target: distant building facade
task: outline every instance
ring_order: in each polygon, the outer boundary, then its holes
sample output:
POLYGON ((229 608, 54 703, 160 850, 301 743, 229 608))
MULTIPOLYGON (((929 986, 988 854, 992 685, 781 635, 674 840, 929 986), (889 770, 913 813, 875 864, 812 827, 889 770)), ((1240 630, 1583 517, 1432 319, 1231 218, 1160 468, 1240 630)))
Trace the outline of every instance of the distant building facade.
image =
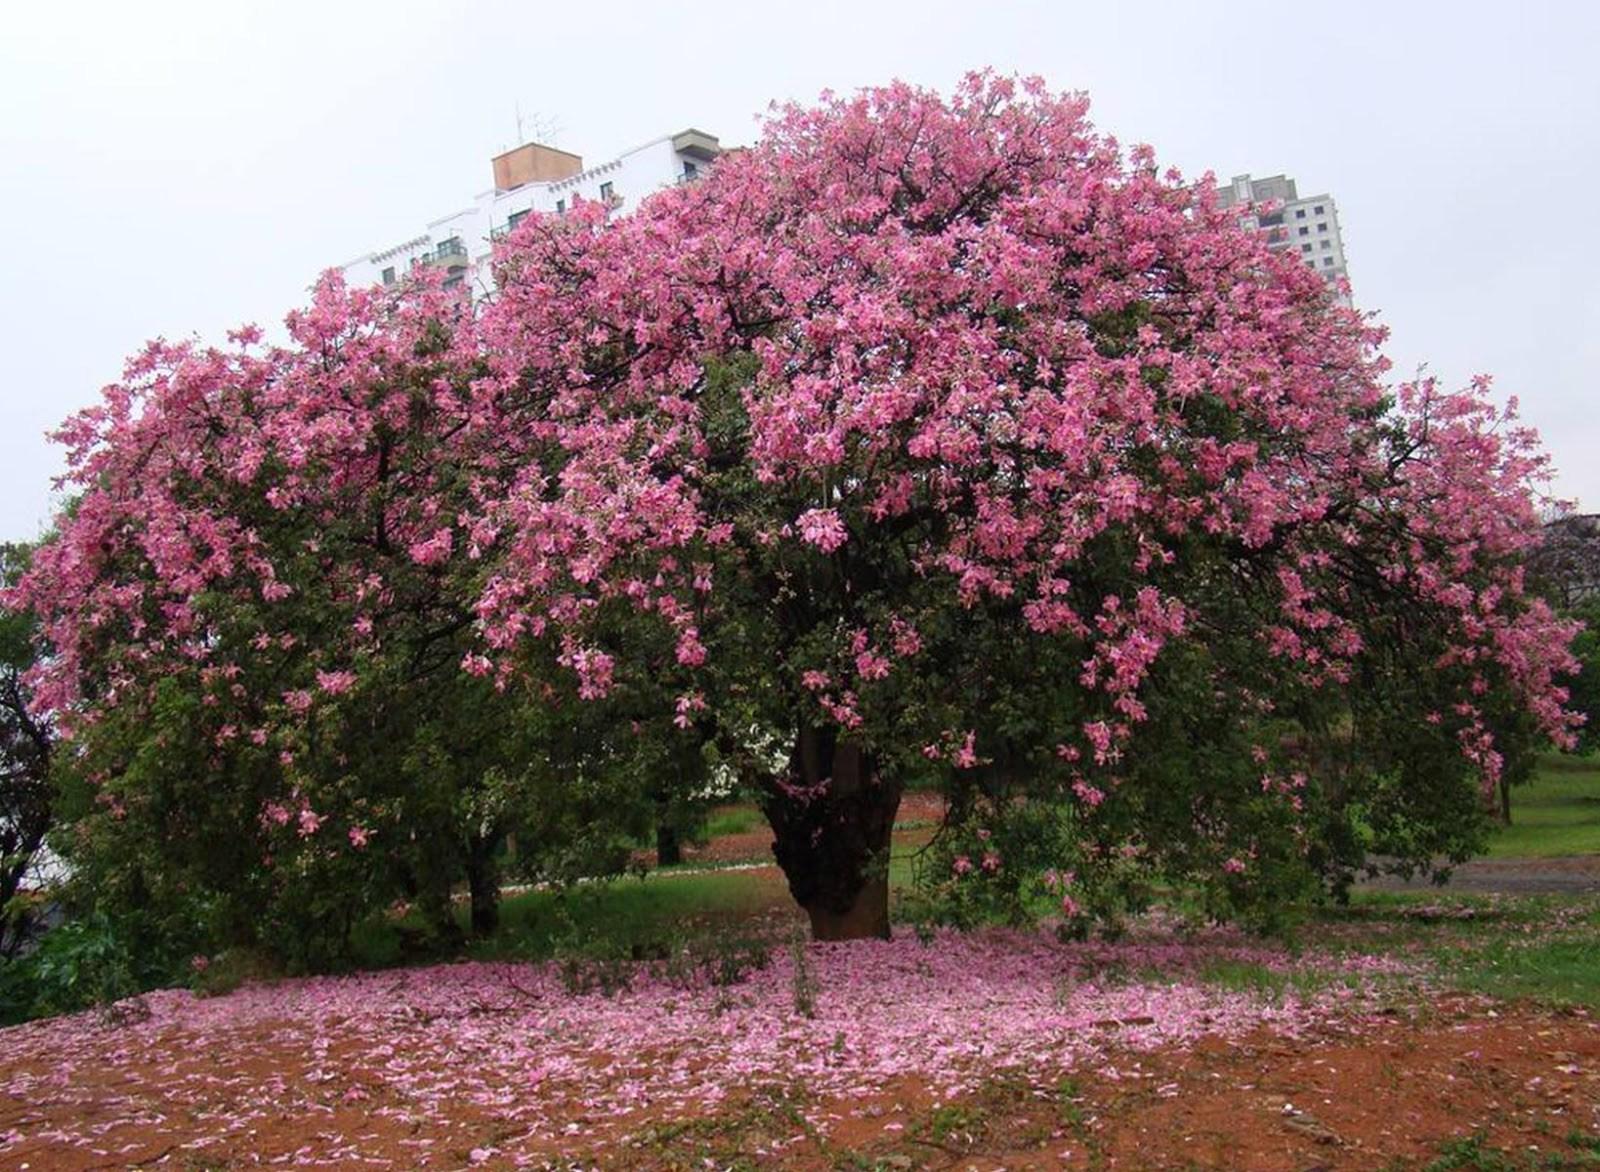
POLYGON ((494 187, 476 197, 471 205, 427 224, 419 234, 396 245, 358 257, 340 266, 351 285, 394 284, 415 267, 426 265, 443 270, 447 285, 466 285, 481 296, 494 285, 490 268, 492 244, 532 212, 562 214, 581 201, 596 201, 618 209, 628 209, 655 190, 694 179, 722 150, 716 137, 693 128, 643 144, 601 165, 585 168, 581 156, 537 143, 523 144, 492 159, 494 187))
POLYGON ((1243 226, 1262 233, 1273 250, 1295 254, 1332 284, 1348 280, 1345 250, 1336 204, 1327 193, 1302 198, 1298 194, 1295 180, 1282 174, 1258 179, 1247 174, 1235 176, 1228 185, 1217 185, 1221 206, 1241 208, 1240 222, 1243 226))

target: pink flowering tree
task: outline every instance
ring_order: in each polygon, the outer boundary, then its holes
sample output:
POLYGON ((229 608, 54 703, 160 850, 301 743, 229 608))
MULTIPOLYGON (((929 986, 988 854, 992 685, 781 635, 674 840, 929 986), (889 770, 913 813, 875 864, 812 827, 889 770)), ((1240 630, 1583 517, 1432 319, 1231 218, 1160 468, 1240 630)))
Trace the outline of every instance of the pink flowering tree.
MULTIPOLYGON (((525 224, 499 255, 500 292, 483 313, 479 332, 497 392, 491 428, 518 452, 507 493, 474 516, 504 541, 478 604, 488 660, 509 679, 530 647, 549 648, 597 702, 661 677, 618 632, 642 617, 674 640, 678 724, 712 740, 760 786, 779 861, 820 938, 887 933, 886 850, 903 783, 921 770, 957 780, 1021 775, 1067 800, 1080 841, 1138 853, 1144 817, 1190 826, 1167 862, 1233 877, 1252 868, 1246 812, 1303 856, 1313 851, 1308 809, 1351 804, 1335 784, 1308 796, 1296 762, 1350 732, 1331 712, 1378 695, 1401 705, 1383 718, 1450 752, 1435 789, 1497 774, 1496 720, 1515 712, 1545 736, 1568 736, 1558 681, 1571 632, 1524 591, 1517 561, 1537 538, 1532 494, 1543 464, 1531 437, 1490 405, 1482 387, 1449 395, 1426 383, 1387 393, 1377 328, 1333 300, 1320 277, 1237 229, 1209 192, 1159 174, 1147 149, 1125 154, 1086 124, 1082 99, 976 75, 949 100, 902 84, 775 114, 758 146, 721 161, 706 181, 656 196, 633 216, 609 222, 600 211, 525 224), (1206 775, 1225 800, 1137 766, 1156 704, 1165 734, 1187 712, 1185 757, 1226 760, 1206 775), (1318 745, 1270 726, 1315 717, 1318 745)), ((1362 775, 1402 791, 1420 776, 1391 754, 1362 775)))
MULTIPOLYGON (((581 800, 597 774, 656 796, 720 763, 759 791, 791 891, 823 939, 888 933, 889 834, 907 781, 942 778, 973 834, 1026 797, 1050 815, 1026 855, 974 836, 960 879, 1043 887, 1070 914, 1094 904, 1093 876, 1130 870, 1204 879, 1222 900, 1279 889, 1282 875, 1345 873, 1371 848, 1415 862, 1468 849, 1478 790, 1503 772, 1509 738, 1570 736, 1560 678, 1572 632, 1525 589, 1519 564, 1539 538, 1534 496, 1543 467, 1534 439, 1478 387, 1386 389, 1378 328, 1334 300, 1320 277, 1240 230, 1212 196, 1092 130, 1081 98, 979 74, 948 99, 901 84, 774 114, 760 143, 618 219, 599 206, 528 220, 500 247, 497 294, 474 312, 424 283, 401 298, 324 283, 285 349, 153 347, 99 406, 65 429, 81 501, 20 588, 55 650, 36 680, 43 703, 80 729, 119 719, 134 730, 169 679, 188 679, 218 771, 249 761, 229 801, 308 874, 357 859, 406 859, 400 840, 441 821, 416 799, 457 764, 449 796, 534 761, 581 800), (412 739, 416 696, 466 696, 448 734, 412 739), (495 711, 505 750, 477 758, 472 714, 495 711), (419 768, 378 768, 393 743, 419 768)), ((111 760, 99 767, 105 818, 147 793, 111 760)), ((500 832, 474 797, 467 822, 485 842, 500 832)))

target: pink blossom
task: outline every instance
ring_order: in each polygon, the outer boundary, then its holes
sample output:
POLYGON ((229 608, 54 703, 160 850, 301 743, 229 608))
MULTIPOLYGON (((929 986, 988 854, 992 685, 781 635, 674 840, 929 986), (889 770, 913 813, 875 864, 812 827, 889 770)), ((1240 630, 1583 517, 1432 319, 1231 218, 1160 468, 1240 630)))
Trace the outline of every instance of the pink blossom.
POLYGON ((855 664, 858 675, 862 678, 868 680, 876 680, 886 678, 890 671, 890 664, 886 658, 871 651, 863 651, 856 657, 855 664))
POLYGON ((687 666, 699 666, 706 661, 706 649, 700 641, 698 629, 691 626, 683 629, 679 636, 676 649, 676 658, 678 663, 687 666))
POLYGON ((827 553, 832 553, 846 542, 848 536, 844 524, 834 509, 811 509, 802 514, 796 522, 803 539, 827 553))
POLYGON ((425 566, 436 565, 449 557, 453 547, 453 533, 449 527, 441 527, 428 536, 412 543, 408 548, 408 554, 414 563, 425 566))
POLYGON ((1081 779, 1075 779, 1072 784, 1072 791, 1083 804, 1090 809, 1098 807, 1105 799, 1105 794, 1103 790, 1081 779))
POLYGON ((355 685, 356 679, 355 673, 347 670, 333 671, 319 671, 315 672, 318 686, 323 692, 332 695, 340 695, 346 693, 355 685))

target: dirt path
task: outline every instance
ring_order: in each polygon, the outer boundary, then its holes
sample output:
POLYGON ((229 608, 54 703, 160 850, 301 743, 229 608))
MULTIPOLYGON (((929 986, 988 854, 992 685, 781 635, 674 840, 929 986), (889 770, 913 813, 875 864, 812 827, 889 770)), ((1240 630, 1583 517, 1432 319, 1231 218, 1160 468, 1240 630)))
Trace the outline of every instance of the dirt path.
MULTIPOLYGON (((1511 896, 1600 894, 1600 855, 1481 859, 1456 866, 1449 883, 1440 889, 1427 878, 1405 880, 1389 877, 1364 881, 1357 886, 1374 890, 1440 890, 1469 894, 1498 894, 1511 896)), ((687 865, 711 866, 739 863, 772 864, 771 833, 763 823, 759 828, 732 835, 721 836, 700 847, 686 847, 683 859, 687 865)), ((906 794, 897 817, 896 846, 902 849, 924 845, 933 836, 945 813, 941 795, 920 791, 906 794)), ((648 864, 647 854, 640 859, 648 864)))
POLYGON ((1499 894, 1513 896, 1552 894, 1579 895, 1600 893, 1600 855, 1534 858, 1482 859, 1461 864, 1454 869, 1448 884, 1440 888, 1425 878, 1402 880, 1391 877, 1365 882, 1359 886, 1377 890, 1437 890, 1473 894, 1499 894))

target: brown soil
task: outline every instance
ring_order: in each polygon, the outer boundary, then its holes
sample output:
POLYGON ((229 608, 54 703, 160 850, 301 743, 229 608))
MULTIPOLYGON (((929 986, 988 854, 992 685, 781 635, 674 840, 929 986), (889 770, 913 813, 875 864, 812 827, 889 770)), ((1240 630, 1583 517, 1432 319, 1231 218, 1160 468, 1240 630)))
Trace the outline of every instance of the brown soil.
MULTIPOLYGON (((626 1116, 600 1120, 577 1101, 552 1104, 574 1131, 561 1149, 517 1148, 521 1129, 461 1093, 422 1105, 405 1099, 343 1044, 293 1020, 191 1036, 176 1027, 133 1054, 117 1030, 90 1031, 72 1056, 0 1052, 0 1083, 14 1089, 0 1100, 0 1168, 61 1172, 157 1167, 198 1172, 273 1164, 409 1170, 513 1167, 879 1169, 1227 1169, 1242 1172, 1425 1168, 1449 1143, 1469 1140, 1517 1155, 1519 1168, 1559 1155, 1578 1163, 1569 1135, 1600 1142, 1600 1024, 1583 1011, 1559 1012, 1458 997, 1311 1037, 1287 1038, 1264 1031, 1237 1044, 1208 1039, 1190 1049, 1118 1054, 1087 1069, 1017 1071, 1000 1064, 978 1092, 945 1102, 915 1077, 848 1100, 818 1099, 799 1086, 746 1088, 697 1117, 626 1116), (94 1134, 93 1143, 64 1143, 66 1131, 94 1134)), ((1520 860, 1473 864, 1457 873, 1497 891, 1529 883, 1600 881, 1596 861, 1520 860)), ((686 853, 690 863, 770 862, 770 832, 763 827, 686 853)), ((911 794, 900 809, 896 844, 917 845, 930 839, 944 811, 937 795, 911 794)), ((542 1094, 534 1085, 507 1094, 542 1094)))
POLYGON ((528 1152, 518 1163, 491 1149, 513 1138, 489 1110, 448 1098, 412 1115, 385 1090, 380 1071, 359 1070, 290 1022, 240 1031, 221 1045, 213 1034, 202 1049, 176 1031, 131 1060, 107 1030, 105 1063, 78 1063, 70 1084, 0 1056, 0 1079, 29 1073, 37 1080, 30 1095, 0 1101, 0 1142, 9 1139, 0 1167, 68 1172, 121 1168, 233 1169, 273 1163, 329 1167, 452 1168, 566 1167, 663 1168, 758 1166, 800 1170, 842 1167, 969 1169, 1063 1168, 1289 1170, 1423 1167, 1449 1143, 1473 1136, 1506 1152, 1574 1155, 1568 1136, 1600 1137, 1600 1026, 1590 1017, 1456 999, 1377 1024, 1294 1041, 1263 1032, 1239 1044, 1205 1041, 1188 1050, 1126 1055, 1080 1071, 998 1071, 976 1094, 941 1104, 915 1079, 850 1101, 816 1101, 799 1088, 753 1089, 698 1118, 593 1120, 578 1103, 568 1105, 578 1138, 562 1150, 528 1152), (239 1106, 274 1100, 279 1110, 231 1133, 224 1120, 239 1106), (93 1146, 62 1147, 51 1132, 89 1120, 99 1124, 93 1146), (341 1161, 341 1146, 359 1141, 362 1159, 341 1161))

